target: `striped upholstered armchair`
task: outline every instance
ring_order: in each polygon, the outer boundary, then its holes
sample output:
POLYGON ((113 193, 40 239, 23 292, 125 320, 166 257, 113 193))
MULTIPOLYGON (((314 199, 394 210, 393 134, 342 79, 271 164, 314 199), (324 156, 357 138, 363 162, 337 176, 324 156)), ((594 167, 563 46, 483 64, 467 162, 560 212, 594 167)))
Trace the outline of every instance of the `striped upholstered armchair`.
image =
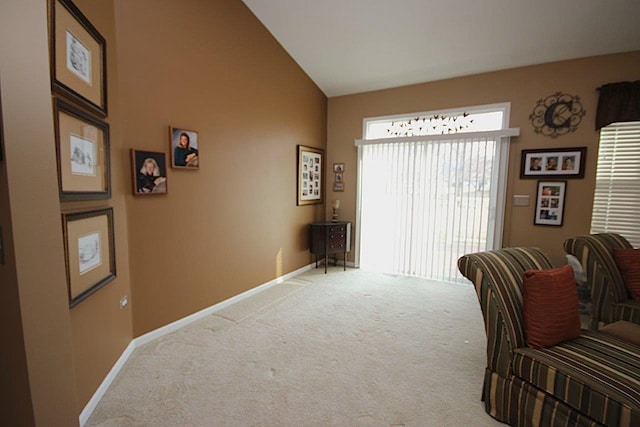
POLYGON ((523 312, 523 279, 525 270, 546 269, 552 268, 550 261, 538 248, 508 248, 462 256, 457 262, 460 272, 473 283, 481 306, 487 337, 487 361, 482 396, 487 413, 496 419, 514 426, 640 426, 640 370, 640 347, 620 340, 600 332, 583 330, 578 338, 543 349, 527 348, 523 312))
POLYGON ((576 257, 580 262, 587 276, 587 283, 590 289, 592 305, 591 329, 596 330, 605 324, 611 323, 622 320, 640 324, 640 302, 632 300, 613 257, 613 248, 631 248, 630 243, 622 236, 612 233, 599 234, 580 236, 564 241, 564 248, 567 253, 576 257))

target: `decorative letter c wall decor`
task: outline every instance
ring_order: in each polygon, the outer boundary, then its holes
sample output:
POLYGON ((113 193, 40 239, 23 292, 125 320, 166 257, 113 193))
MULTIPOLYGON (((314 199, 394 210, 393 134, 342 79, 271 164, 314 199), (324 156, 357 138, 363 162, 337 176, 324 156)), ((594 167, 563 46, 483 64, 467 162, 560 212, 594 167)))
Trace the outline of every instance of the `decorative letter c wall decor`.
POLYGON ((560 92, 557 92, 542 99, 538 100, 530 117, 535 133, 554 138, 575 131, 586 113, 580 101, 580 97, 560 92))

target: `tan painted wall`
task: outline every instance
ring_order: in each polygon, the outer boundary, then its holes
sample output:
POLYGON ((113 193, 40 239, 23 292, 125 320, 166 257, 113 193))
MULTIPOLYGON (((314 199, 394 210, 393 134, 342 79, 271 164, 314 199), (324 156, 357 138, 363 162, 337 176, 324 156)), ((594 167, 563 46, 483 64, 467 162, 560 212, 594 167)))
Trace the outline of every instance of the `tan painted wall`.
MULTIPOLYGON (((4 38, 12 48, 16 48, 15 57, 2 59, 8 70, 2 73, 7 136, 7 166, 12 200, 15 240, 25 246, 22 262, 16 246, 17 276, 14 280, 43 300, 32 320, 40 331, 58 327, 70 336, 56 340, 54 335, 48 335, 41 345, 51 345, 40 350, 39 359, 50 358, 75 369, 71 373, 57 369, 72 385, 72 397, 48 389, 51 385, 32 387, 36 420, 43 409, 35 406, 35 394, 52 393, 56 397, 45 396, 50 403, 45 412, 54 412, 72 408, 74 420, 132 339, 132 323, 131 308, 119 309, 119 299, 130 293, 128 243, 125 195, 129 193, 129 174, 128 151, 123 145, 119 123, 117 63, 113 1, 76 0, 77 5, 107 40, 109 111, 108 121, 111 127, 112 199, 103 201, 60 203, 58 199, 56 163, 48 63, 46 4, 40 1, 24 3, 24 11, 16 6, 16 16, 2 15, 21 28, 31 28, 30 34, 20 37, 25 46, 15 44, 16 34, 8 28, 4 38), (117 279, 72 309, 68 308, 60 216, 61 211, 84 210, 111 205, 114 209, 117 279), (26 138, 40 160, 35 162, 40 165, 36 177, 33 170, 15 166, 24 164, 26 138), (47 257, 40 257, 32 241, 37 229, 37 240, 46 239, 47 257), (33 52, 38 58, 37 63, 25 63, 24 52, 33 52), (20 222, 31 238, 18 236, 20 222), (31 276, 45 275, 34 282, 30 284, 31 276), (65 354, 58 360, 53 357, 56 353, 65 354), (64 404, 59 404, 58 399, 68 399, 64 404), (33 134, 27 137, 26 129, 33 134)), ((36 378, 33 373, 46 368, 45 360, 39 360, 35 365, 29 364, 29 376, 36 378)), ((25 300, 21 292, 23 317, 31 313, 25 309, 25 300)), ((25 342, 30 340, 29 330, 25 327, 25 342)), ((48 423, 48 425, 71 425, 66 423, 48 423)), ((20 324, 16 324, 15 331, 20 332, 20 324)), ((14 355, 18 361, 19 348, 14 355)))
MULTIPOLYGON (((640 67, 640 52, 631 53, 560 62, 501 71, 380 91, 330 98, 328 110, 328 166, 333 162, 346 162, 345 182, 347 190, 343 193, 328 192, 326 200, 341 199, 341 219, 356 220, 356 172, 357 152, 353 141, 362 137, 362 119, 368 117, 427 111, 511 101, 511 127, 521 128, 521 136, 512 140, 510 155, 503 244, 507 246, 538 246, 544 249, 556 264, 564 263, 563 241, 568 237, 589 232, 595 175, 598 134, 594 129, 597 94, 596 88, 606 83, 628 80, 637 80, 640 67), (521 150, 526 149, 573 146, 588 146, 586 172, 584 180, 568 180, 564 227, 533 226, 536 180, 520 180, 519 173, 521 150), (580 96, 587 113, 577 131, 554 139, 534 134, 529 117, 537 100, 557 91, 561 91, 580 96), (531 198, 530 207, 512 207, 513 194, 528 194, 531 198)), ((327 215, 331 204, 327 203, 327 215)))
POLYGON ((147 197, 128 196, 129 236, 133 297, 134 335, 140 335, 308 264, 311 260, 307 248, 307 223, 324 218, 323 206, 296 207, 296 143, 324 148, 326 141, 326 98, 240 0, 205 1, 137 0, 116 2, 116 14, 121 101, 125 147, 169 153, 168 125, 199 131, 200 171, 168 170, 168 195, 147 197))
POLYGON ((119 96, 118 55, 118 43, 115 32, 115 9, 113 0, 73 0, 78 7, 105 38, 107 42, 108 121, 110 128, 111 174, 112 196, 110 200, 83 202, 63 203, 61 207, 65 211, 111 206, 114 210, 114 222, 117 278, 84 301, 70 310, 74 360, 76 373, 78 398, 82 410, 133 337, 132 332, 132 305, 120 310, 120 299, 125 295, 130 296, 128 219, 126 212, 126 197, 130 193, 129 174, 129 152, 122 135, 122 119, 119 96))
POLYGON ((8 296, 6 303, 16 303, 16 292, 19 296, 21 321, 17 320, 18 311, 16 306, 10 307, 6 321, 17 335, 10 334, 8 343, 3 341, 1 353, 11 353, 1 358, 10 365, 3 365, 2 370, 15 369, 15 388, 3 388, 2 409, 3 421, 13 425, 70 426, 78 423, 78 403, 72 357, 70 322, 66 286, 58 194, 53 119, 51 104, 48 58, 46 2, 39 0, 25 0, 18 2, 4 2, 0 16, 0 74, 5 137, 5 164, 2 172, 8 179, 0 183, 0 189, 3 193, 2 224, 7 224, 6 190, 10 209, 12 233, 10 245, 13 255, 2 275, 2 297, 8 296), (25 381, 25 364, 27 369, 31 397, 30 402, 25 381), (5 413, 19 421, 14 424, 4 418, 5 413), (20 328, 23 334, 24 348, 20 349, 20 328))
POLYGON ((32 426, 34 422, 23 334, 17 277, 13 245, 13 239, 10 219, 11 215, 8 193, 8 185, 5 162, 0 161, 0 226, 3 237, 2 245, 4 250, 4 263, 0 264, 0 340, 3 344, 0 353, 0 366, 4 367, 0 372, 0 405, 3 415, 3 421, 9 425, 32 426))

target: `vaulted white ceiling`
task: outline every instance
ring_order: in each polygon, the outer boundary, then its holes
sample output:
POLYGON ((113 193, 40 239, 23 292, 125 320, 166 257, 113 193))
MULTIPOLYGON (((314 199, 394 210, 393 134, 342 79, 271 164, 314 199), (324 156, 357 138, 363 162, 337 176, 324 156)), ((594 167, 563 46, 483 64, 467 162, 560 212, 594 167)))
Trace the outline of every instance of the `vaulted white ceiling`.
POLYGON ((399 86, 527 65, 612 53, 640 50, 640 0, 335 0, 242 0, 246 4, 304 70, 329 97, 399 86))

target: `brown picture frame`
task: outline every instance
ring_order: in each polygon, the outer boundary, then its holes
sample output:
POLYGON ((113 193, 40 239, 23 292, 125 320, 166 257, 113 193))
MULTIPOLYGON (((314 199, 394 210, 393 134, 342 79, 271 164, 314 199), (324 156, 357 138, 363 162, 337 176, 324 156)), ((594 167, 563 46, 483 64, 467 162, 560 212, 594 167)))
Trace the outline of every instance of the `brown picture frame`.
POLYGON ((340 182, 334 182, 333 187, 333 191, 336 192, 344 192, 345 190, 344 180, 340 182))
POLYGON ((146 196, 168 194, 167 166, 165 153, 131 149, 132 187, 133 194, 137 196, 146 196), (153 166, 152 170, 145 169, 149 166, 153 166))
POLYGON ((537 190, 536 203, 534 211, 534 225, 553 226, 561 227, 563 225, 565 206, 567 181, 538 181, 537 186, 537 190))
POLYGON ((107 199, 111 197, 110 143, 109 125, 59 98, 56 98, 54 104, 55 136, 58 174, 59 196, 61 201, 69 201, 107 199))
POLYGON ((113 213, 113 208, 69 213, 63 213, 62 218, 69 303, 70 309, 83 301, 116 278, 116 270, 113 213))
POLYGON ((301 145, 297 145, 297 205, 300 206, 324 203, 324 150, 318 148, 301 145))
POLYGON ((345 170, 345 164, 343 163, 333 163, 333 172, 336 173, 343 173, 345 170))
POLYGON ((107 105, 106 40, 71 0, 50 0, 49 6, 50 18, 50 47, 52 91, 65 97, 91 112, 103 118, 107 116, 108 110, 107 105))
POLYGON ((549 177, 553 177, 565 179, 580 179, 584 178, 587 147, 569 147, 567 148, 522 150, 521 158, 520 179, 543 179, 549 177))
POLYGON ((178 128, 169 126, 169 138, 171 162, 171 168, 189 170, 199 170, 200 155, 199 138, 198 132, 182 128, 178 128), (182 145, 182 140, 186 134, 186 148, 182 145), (190 158, 190 156, 195 156, 195 157, 190 158))

